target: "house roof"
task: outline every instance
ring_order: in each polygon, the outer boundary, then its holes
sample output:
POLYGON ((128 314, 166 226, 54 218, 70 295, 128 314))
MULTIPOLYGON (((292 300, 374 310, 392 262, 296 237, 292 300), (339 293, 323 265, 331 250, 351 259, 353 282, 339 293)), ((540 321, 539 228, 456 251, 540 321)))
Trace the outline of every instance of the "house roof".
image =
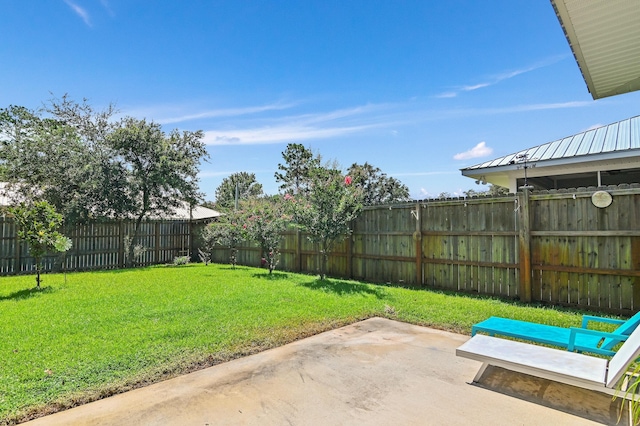
POLYGON ((492 168, 507 167, 522 163, 525 157, 528 161, 535 161, 539 166, 544 162, 555 165, 582 162, 588 159, 589 161, 602 160, 640 156, 640 115, 631 118, 593 129, 537 146, 465 168, 461 169, 463 175, 474 175, 473 171, 492 168))
MULTIPOLYGON (((172 214, 164 215, 163 214, 162 219, 177 220, 201 220, 209 219, 221 216, 221 212, 201 206, 194 206, 190 212, 188 203, 183 202, 180 207, 176 208, 172 214)), ((0 207, 5 206, 10 206, 17 197, 17 193, 9 189, 7 182, 0 182, 0 207)))
POLYGON ((190 214, 188 203, 184 202, 181 206, 175 209, 173 214, 168 215, 163 217, 164 219, 183 220, 189 220, 190 218, 193 220, 200 220, 211 219, 223 215, 218 211, 201 206, 194 206, 190 214))
POLYGON ((593 99, 597 99, 633 91, 640 89, 640 20, 640 0, 551 0, 554 9, 593 99))
POLYGON ((465 168, 461 170, 463 176, 475 179, 477 183, 489 183, 506 188, 515 193, 522 184, 541 189, 551 189, 640 183, 640 116, 586 131, 465 168))

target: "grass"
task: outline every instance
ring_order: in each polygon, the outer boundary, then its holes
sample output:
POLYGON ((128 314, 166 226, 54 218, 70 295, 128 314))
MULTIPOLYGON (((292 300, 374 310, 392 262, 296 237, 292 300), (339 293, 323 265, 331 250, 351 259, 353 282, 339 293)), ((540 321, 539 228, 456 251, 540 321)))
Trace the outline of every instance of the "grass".
POLYGON ((273 347, 307 336, 373 316, 381 316, 421 325, 468 334, 473 324, 494 315, 564 326, 580 325, 581 312, 530 306, 493 299, 332 279, 322 281, 310 276, 276 271, 271 275, 261 269, 198 264, 178 267, 161 266, 144 269, 45 275, 42 290, 33 290, 34 276, 1 277, 0 285, 0 424, 12 424, 273 347))

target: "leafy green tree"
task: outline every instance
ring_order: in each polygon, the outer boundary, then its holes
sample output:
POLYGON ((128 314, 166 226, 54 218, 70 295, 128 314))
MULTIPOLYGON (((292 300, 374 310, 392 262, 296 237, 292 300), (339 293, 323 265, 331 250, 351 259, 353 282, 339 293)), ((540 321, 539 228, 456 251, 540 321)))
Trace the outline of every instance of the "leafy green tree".
POLYGON ((318 244, 321 257, 320 268, 320 278, 325 280, 327 267, 327 260, 336 243, 345 239, 351 232, 350 223, 357 217, 361 210, 363 196, 362 189, 353 185, 351 176, 343 176, 339 170, 331 168, 317 167, 311 172, 310 189, 309 193, 295 196, 284 194, 294 220, 308 235, 309 241, 318 244))
POLYGON ((470 189, 466 191, 463 191, 463 195, 468 198, 468 197, 472 197, 482 195, 486 192, 484 191, 479 192, 472 189, 470 189))
POLYGON ((30 205, 23 203, 16 207, 9 208, 9 211, 13 216, 18 228, 18 237, 27 243, 30 255, 34 257, 36 270, 36 279, 37 287, 39 290, 41 282, 42 260, 45 255, 50 252, 64 252, 71 248, 71 240, 63 235, 58 230, 63 221, 62 215, 56 212, 54 207, 45 201, 41 201, 30 205))
POLYGON ((285 212, 284 205, 280 199, 268 198, 260 198, 246 201, 242 204, 242 208, 244 220, 243 226, 246 230, 248 238, 252 240, 261 248, 262 258, 269 269, 270 275, 279 262, 280 254, 279 248, 282 237, 282 232, 285 231, 291 219, 285 212))
POLYGON ((276 182, 281 182, 279 189, 283 193, 295 195, 308 192, 310 188, 312 171, 321 165, 319 156, 314 156, 312 152, 301 144, 290 143, 282 154, 285 164, 277 164, 280 171, 275 173, 276 182))
POLYGON ((232 211, 219 217, 213 222, 207 225, 202 232, 202 239, 204 243, 204 249, 203 251, 205 255, 209 254, 213 252, 214 247, 219 246, 228 247, 230 252, 230 263, 234 269, 237 263, 237 246, 239 242, 246 239, 246 226, 244 223, 243 213, 239 211, 232 211))
POLYGON ((508 188, 503 187, 491 184, 487 190, 479 191, 472 189, 466 191, 462 191, 465 197, 470 197, 483 195, 494 196, 500 196, 509 194, 508 188))
POLYGON ((236 187, 238 194, 238 200, 245 200, 261 196, 263 193, 262 185, 257 181, 254 173, 241 172, 235 173, 224 179, 215 191, 216 203, 216 209, 229 210, 234 208, 236 196, 236 187))
POLYGON ((490 184, 489 188, 488 193, 493 196, 498 196, 505 195, 509 194, 509 190, 508 188, 492 184, 490 184))
POLYGON ((389 203, 405 202, 410 201, 409 191, 408 187, 395 178, 388 176, 379 169, 366 162, 362 165, 355 163, 350 166, 347 172, 353 179, 353 184, 363 189, 363 205, 375 205, 389 203))
POLYGON ((12 190, 23 199, 36 200, 46 200, 72 222, 88 216, 89 212, 95 210, 96 195, 90 182, 103 180, 93 177, 96 169, 93 165, 94 159, 87 147, 83 145, 73 128, 56 119, 43 119, 37 113, 22 107, 12 106, 0 111, 0 162, 2 166, 4 178, 10 185, 12 190))
POLYGON ((126 177, 122 203, 123 213, 135 218, 134 230, 127 248, 126 264, 131 267, 133 260, 133 250, 143 219, 150 216, 161 216, 170 213, 184 201, 193 206, 202 196, 199 191, 197 174, 201 160, 207 158, 205 146, 201 141, 204 132, 199 131, 193 132, 185 131, 181 133, 175 130, 166 135, 158 124, 128 117, 121 120, 117 128, 108 135, 108 143, 115 156, 113 160, 125 173, 126 177))

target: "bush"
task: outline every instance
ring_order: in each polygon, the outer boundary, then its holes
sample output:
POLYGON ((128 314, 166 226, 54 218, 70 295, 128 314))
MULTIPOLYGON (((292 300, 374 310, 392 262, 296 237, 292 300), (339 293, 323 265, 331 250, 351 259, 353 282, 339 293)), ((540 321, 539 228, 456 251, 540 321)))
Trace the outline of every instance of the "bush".
POLYGON ((173 265, 176 266, 185 265, 189 263, 189 256, 176 256, 173 261, 173 265))

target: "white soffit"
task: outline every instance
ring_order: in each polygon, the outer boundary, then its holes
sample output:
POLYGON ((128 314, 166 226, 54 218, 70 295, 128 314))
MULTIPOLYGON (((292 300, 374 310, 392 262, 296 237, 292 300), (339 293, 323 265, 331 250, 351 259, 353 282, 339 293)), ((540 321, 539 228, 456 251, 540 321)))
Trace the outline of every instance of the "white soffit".
POLYGON ((640 89, 640 0, 550 0, 553 6, 593 99, 597 99, 630 92, 640 89))

